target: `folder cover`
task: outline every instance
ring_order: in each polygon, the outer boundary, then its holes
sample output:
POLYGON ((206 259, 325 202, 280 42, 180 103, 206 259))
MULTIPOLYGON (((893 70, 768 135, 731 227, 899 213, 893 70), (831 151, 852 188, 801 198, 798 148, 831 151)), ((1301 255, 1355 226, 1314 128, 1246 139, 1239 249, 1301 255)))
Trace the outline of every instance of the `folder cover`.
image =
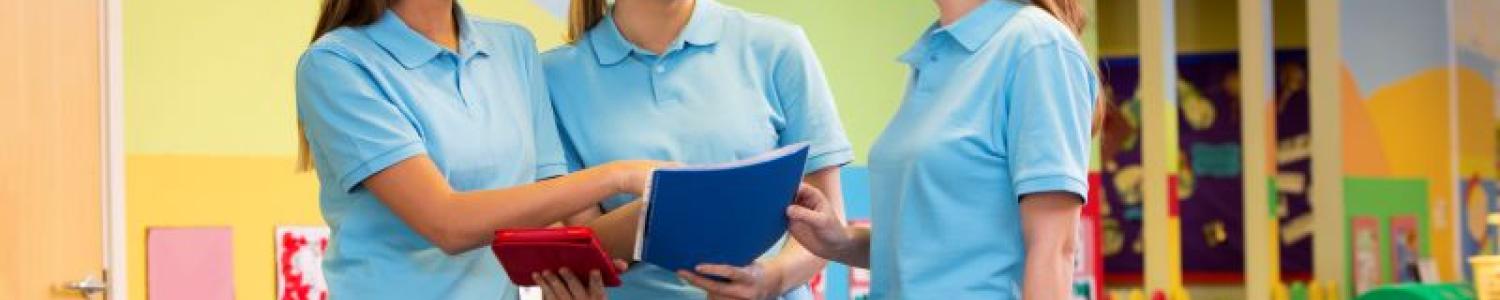
POLYGON ((748 159, 721 164, 664 168, 654 171, 646 189, 637 240, 635 258, 668 270, 692 270, 697 264, 708 263, 741 266, 748 265, 777 242, 787 230, 786 208, 791 204, 800 184, 809 149, 807 143, 799 143, 774 150, 748 159))

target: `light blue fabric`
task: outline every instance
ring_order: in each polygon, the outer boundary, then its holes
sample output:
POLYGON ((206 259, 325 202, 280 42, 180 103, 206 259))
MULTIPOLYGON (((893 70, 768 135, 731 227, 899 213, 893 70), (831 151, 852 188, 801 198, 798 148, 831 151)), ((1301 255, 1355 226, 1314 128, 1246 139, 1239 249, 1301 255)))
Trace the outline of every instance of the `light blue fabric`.
POLYGON ((1024 273, 1024 246, 1018 204, 1019 195, 1059 190, 1085 196, 1092 112, 1099 85, 1085 53, 1066 27, 1043 10, 1007 0, 991 0, 949 26, 930 28, 901 60, 912 67, 907 92, 899 110, 873 147, 869 165, 872 183, 872 299, 1019 299, 1024 273))
POLYGON ((406 26, 395 13, 388 11, 372 26, 338 28, 319 39, 303 54, 297 69, 297 109, 316 162, 323 216, 332 229, 332 239, 323 266, 333 299, 514 299, 517 293, 486 246, 455 255, 445 254, 391 212, 361 184, 368 176, 419 153, 429 155, 452 187, 459 191, 504 188, 567 172, 533 38, 525 29, 509 23, 469 20, 459 10, 460 51, 456 53, 436 45, 406 26))
MULTIPOLYGON (((733 161, 799 142, 811 143, 807 172, 845 164, 852 159, 851 147, 844 134, 826 80, 810 44, 799 27, 769 17, 748 13, 708 0, 698 0, 688 25, 662 56, 637 47, 622 37, 612 17, 606 17, 581 40, 542 55, 571 169, 577 169, 623 159, 659 159, 695 164, 733 161)), ((641 263, 625 273, 623 287, 609 289, 611 299, 703 299, 704 293, 680 280, 672 271, 641 263)), ((616 198, 603 204, 606 209, 613 209, 634 199, 616 198)), ((785 296, 796 299, 810 299, 810 295, 804 287, 785 296)))

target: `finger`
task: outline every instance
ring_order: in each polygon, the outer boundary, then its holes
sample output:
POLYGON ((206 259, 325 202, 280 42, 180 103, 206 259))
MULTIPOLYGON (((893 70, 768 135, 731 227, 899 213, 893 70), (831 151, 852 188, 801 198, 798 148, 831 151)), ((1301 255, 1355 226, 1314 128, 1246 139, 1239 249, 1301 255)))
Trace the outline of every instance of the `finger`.
POLYGON ((625 260, 621 259, 615 259, 614 261, 613 259, 614 267, 616 272, 622 272, 626 271, 629 267, 629 263, 625 260))
POLYGON ((813 210, 821 211, 824 203, 823 196, 820 190, 805 183, 799 188, 794 202, 800 206, 806 207, 813 210))
POLYGON ((569 295, 571 295, 572 299, 587 299, 588 294, 587 289, 579 279, 567 268, 560 269, 560 276, 566 287, 569 295))
POLYGON ((817 224, 821 217, 821 214, 815 211, 802 206, 788 206, 787 213, 788 218, 794 222, 797 222, 813 224, 817 224))
POLYGON ((712 264, 704 264, 696 266, 695 270, 700 273, 725 278, 735 282, 754 282, 758 279, 754 271, 754 267, 743 268, 724 265, 712 264))
POLYGON ((685 270, 678 270, 678 276, 690 284, 706 291, 709 295, 717 294, 721 294, 728 288, 728 284, 704 277, 685 270))
POLYGON ((604 299, 605 295, 604 284, 602 277, 601 272, 596 270, 590 272, 589 277, 589 294, 592 295, 593 299, 604 299))
POLYGON ((558 299, 558 295, 556 294, 558 291, 548 279, 540 274, 536 273, 532 274, 533 279, 542 290, 543 298, 549 300, 558 299))

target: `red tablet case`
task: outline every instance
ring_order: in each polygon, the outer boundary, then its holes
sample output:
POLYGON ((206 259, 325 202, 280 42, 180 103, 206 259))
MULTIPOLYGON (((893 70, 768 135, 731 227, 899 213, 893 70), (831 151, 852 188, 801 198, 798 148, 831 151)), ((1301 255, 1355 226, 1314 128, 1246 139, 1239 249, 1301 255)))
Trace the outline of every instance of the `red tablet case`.
POLYGON ((617 270, 614 269, 612 261, 602 249, 592 230, 586 227, 560 227, 558 228, 498 230, 495 234, 495 238, 491 248, 513 283, 522 286, 533 286, 537 285, 530 275, 545 271, 555 272, 565 267, 586 284, 589 272, 593 270, 600 270, 606 286, 615 287, 621 284, 617 270))

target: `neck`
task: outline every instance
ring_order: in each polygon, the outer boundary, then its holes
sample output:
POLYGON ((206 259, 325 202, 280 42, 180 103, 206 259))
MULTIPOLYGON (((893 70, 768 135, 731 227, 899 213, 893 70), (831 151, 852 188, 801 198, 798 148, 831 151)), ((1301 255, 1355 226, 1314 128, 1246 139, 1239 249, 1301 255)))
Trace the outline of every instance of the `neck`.
POLYGON ((615 5, 613 11, 615 21, 623 36, 632 43, 656 54, 663 54, 677 38, 686 26, 690 19, 697 0, 619 0, 615 5))
POLYGON ((454 15, 454 0, 403 0, 394 2, 391 8, 402 20, 408 26, 430 40, 450 50, 458 51, 458 31, 454 15))
POLYGON ((939 24, 942 26, 948 26, 956 22, 963 17, 977 8, 981 6, 987 1, 993 0, 934 0, 939 10, 939 24))

